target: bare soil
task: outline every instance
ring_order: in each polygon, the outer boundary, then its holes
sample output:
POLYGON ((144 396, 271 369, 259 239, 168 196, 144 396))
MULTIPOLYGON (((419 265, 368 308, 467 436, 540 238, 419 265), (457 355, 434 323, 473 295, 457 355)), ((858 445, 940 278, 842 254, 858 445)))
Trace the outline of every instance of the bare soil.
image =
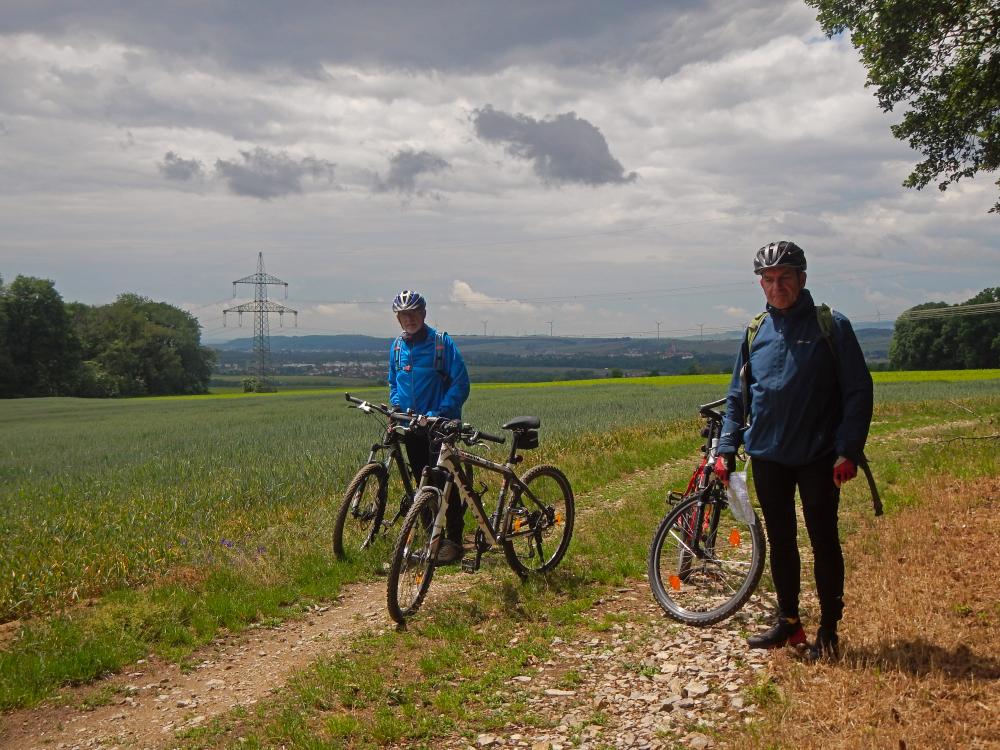
MULTIPOLYGON (((284 687, 290 676, 325 655, 337 652, 360 633, 384 630, 393 625, 386 614, 384 581, 346 587, 339 598, 329 605, 316 607, 306 618, 282 623, 275 627, 253 627, 237 635, 220 638, 194 656, 195 668, 184 672, 178 665, 154 659, 144 660, 125 672, 82 688, 66 689, 42 707, 5 714, 0 725, 0 750, 21 750, 63 748, 158 748, 171 746, 175 731, 196 726, 237 706, 251 707, 284 687)), ((433 600, 469 581, 455 576, 443 579, 431 589, 426 606, 433 606, 433 600)))

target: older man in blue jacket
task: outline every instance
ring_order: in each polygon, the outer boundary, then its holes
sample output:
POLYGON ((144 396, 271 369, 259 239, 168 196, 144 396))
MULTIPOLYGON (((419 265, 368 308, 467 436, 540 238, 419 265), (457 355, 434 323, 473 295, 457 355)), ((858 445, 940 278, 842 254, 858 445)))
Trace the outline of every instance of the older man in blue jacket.
POLYGON ((820 607, 820 622, 815 642, 808 653, 813 657, 838 655, 837 627, 843 612, 844 564, 838 533, 839 486, 856 476, 872 416, 874 386, 850 321, 839 313, 818 309, 806 287, 806 259, 800 246, 783 240, 760 248, 754 265, 767 301, 767 314, 759 322, 755 336, 746 338, 735 363, 716 467, 717 474, 726 479, 741 441, 752 461, 754 485, 763 513, 771 550, 771 568, 780 611, 772 628, 747 639, 752 648, 770 648, 807 643, 799 615, 800 569, 794 499, 797 486, 814 558, 814 568, 820 607))
MULTIPOLYGON (((403 290, 394 299, 392 307, 403 332, 393 343, 390 350, 388 382, 390 403, 398 410, 410 409, 417 414, 460 419, 462 407, 470 392, 470 382, 465 364, 456 346, 447 333, 440 333, 426 324, 426 301, 417 291, 403 290)), ((446 537, 439 548, 438 563, 457 562, 463 555, 464 506, 453 488, 450 494, 446 522, 446 537)), ((408 433, 404 440, 411 469, 418 481, 424 466, 436 463, 438 451, 434 450, 427 435, 420 433, 408 433)))

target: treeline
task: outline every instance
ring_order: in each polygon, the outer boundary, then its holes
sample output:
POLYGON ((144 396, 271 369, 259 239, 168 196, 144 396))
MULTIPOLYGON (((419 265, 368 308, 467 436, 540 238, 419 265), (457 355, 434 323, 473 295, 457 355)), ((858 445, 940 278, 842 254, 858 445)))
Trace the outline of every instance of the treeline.
POLYGON ((200 344, 200 326, 195 318, 183 310, 133 294, 122 294, 111 304, 95 306, 64 302, 51 280, 20 276, 7 286, 0 276, 0 397, 67 396, 104 397, 206 393, 214 361, 214 351, 200 344))
MULTIPOLYGON (((895 370, 975 369, 1000 367, 1000 311, 975 314, 955 314, 945 313, 935 317, 910 319, 905 313, 897 319, 890 348, 890 367, 895 370)), ((962 304, 970 305, 1000 302, 1000 286, 986 289, 962 304)), ((946 310, 953 307, 943 302, 931 302, 912 307, 907 313, 928 310, 946 310)))

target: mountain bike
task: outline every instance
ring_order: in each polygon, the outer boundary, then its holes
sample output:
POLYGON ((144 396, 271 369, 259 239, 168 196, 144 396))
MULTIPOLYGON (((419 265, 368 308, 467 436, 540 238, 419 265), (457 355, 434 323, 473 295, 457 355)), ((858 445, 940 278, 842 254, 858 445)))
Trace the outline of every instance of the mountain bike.
POLYGON ((537 448, 540 419, 533 416, 517 417, 503 425, 503 429, 512 431, 511 448, 505 463, 498 463, 459 447, 459 442, 471 447, 484 442, 505 443, 505 437, 488 434, 460 421, 420 416, 416 421, 425 424, 433 443, 441 445, 437 465, 426 469, 412 507, 405 518, 391 558, 388 580, 387 601, 390 617, 401 625, 417 611, 427 593, 437 565, 437 557, 444 530, 448 503, 454 487, 470 509, 477 522, 471 558, 462 559, 462 570, 471 573, 479 570, 483 555, 496 547, 502 548, 507 563, 521 578, 551 570, 561 561, 570 542, 575 518, 574 496, 569 482, 561 470, 551 465, 537 465, 518 477, 514 467, 523 460, 519 451, 537 448), (488 516, 483 504, 484 484, 478 490, 473 487, 473 467, 499 475, 503 480, 494 511, 488 516))
MULTIPOLYGON (((648 575, 653 594, 668 616, 686 624, 705 626, 720 622, 737 612, 753 593, 761 577, 765 555, 765 538, 757 516, 748 499, 728 494, 726 487, 713 470, 724 416, 717 409, 727 402, 722 399, 701 406, 698 413, 706 420, 701 433, 705 440, 702 450, 704 455, 691 477, 684 493, 670 492, 668 496, 668 511, 654 534, 648 556, 648 575)), ((734 473, 729 484, 739 481, 734 473)))
POLYGON ((413 503, 414 488, 410 470, 403 454, 403 437, 410 428, 409 420, 401 421, 394 417, 394 412, 386 405, 367 402, 345 393, 345 397, 352 407, 382 420, 384 427, 380 441, 372 445, 367 462, 361 467, 350 482, 337 512, 333 534, 333 550, 338 559, 344 559, 350 554, 368 549, 384 538, 388 541, 387 531, 405 515, 413 503), (391 486, 399 497, 399 505, 390 520, 384 521, 391 486))

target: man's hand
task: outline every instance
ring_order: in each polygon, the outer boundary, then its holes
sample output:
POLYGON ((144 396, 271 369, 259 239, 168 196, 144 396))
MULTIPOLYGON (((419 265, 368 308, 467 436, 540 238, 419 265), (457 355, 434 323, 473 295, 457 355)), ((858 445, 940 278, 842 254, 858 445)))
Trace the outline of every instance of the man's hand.
POLYGON ((723 483, 728 484, 730 474, 735 468, 735 456, 732 454, 719 454, 716 459, 713 469, 716 475, 723 483))
POLYGON ((839 488, 848 481, 856 477, 857 473, 857 466, 853 461, 841 455, 836 461, 833 468, 833 479, 835 486, 839 488))

